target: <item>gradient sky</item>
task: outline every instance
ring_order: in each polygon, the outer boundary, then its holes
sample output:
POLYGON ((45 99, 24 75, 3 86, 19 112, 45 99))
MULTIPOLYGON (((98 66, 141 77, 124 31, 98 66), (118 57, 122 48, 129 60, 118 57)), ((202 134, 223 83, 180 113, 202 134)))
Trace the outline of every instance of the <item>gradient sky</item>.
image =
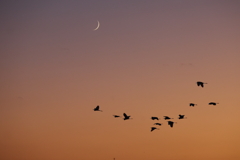
POLYGON ((0 1, 1 36, 0 41, 0 160, 111 160, 115 157, 118 160, 240 160, 240 154, 240 98, 240 1, 236 0, 160 0, 156 1, 132 0, 44 0, 40 1, 30 0, 15 1, 11 0, 0 1), (149 132, 155 121, 150 120, 150 116, 158 116, 163 124, 158 131, 149 132), (133 120, 125 121, 113 118, 113 114, 121 115, 125 112, 132 116, 133 120), (178 123, 172 128, 169 127, 163 116, 174 117, 173 121, 178 123), (196 85, 197 81, 207 82, 206 86, 202 88, 196 85), (93 108, 99 105, 104 112, 94 112, 93 108), (178 120, 178 114, 185 114, 188 119, 178 120), (211 101, 220 103, 216 106, 208 106, 211 101), (189 107, 190 102, 197 103, 197 107, 189 107), (100 21, 100 27, 96 32, 97 21, 100 21))

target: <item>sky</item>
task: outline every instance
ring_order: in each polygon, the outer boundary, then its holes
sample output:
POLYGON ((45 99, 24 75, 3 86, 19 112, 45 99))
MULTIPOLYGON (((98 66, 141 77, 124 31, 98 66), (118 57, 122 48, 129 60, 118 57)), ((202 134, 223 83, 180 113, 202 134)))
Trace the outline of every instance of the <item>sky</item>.
POLYGON ((234 0, 166 0, 150 1, 142 0, 123 0, 119 1, 107 0, 24 0, 20 1, 4 0, 0 2, 0 75, 0 160, 101 160, 135 160, 240 160, 240 154, 240 107, 240 28, 240 1, 234 0), (169 116, 175 123, 172 129, 162 117, 169 116), (207 83, 203 88, 196 85, 197 80, 207 83), (131 120, 123 120, 123 113, 131 115, 131 120), (92 111, 98 104, 102 112, 92 111), (160 117, 160 121, 150 120, 152 116, 160 117), (208 102, 218 102, 217 106, 209 106, 208 102), (186 119, 178 119, 178 114, 184 114, 186 119), (190 107, 188 103, 197 103, 196 107, 190 107), (100 27, 94 31, 97 26, 97 21, 101 22, 100 27), (157 122, 162 123, 161 127, 153 124, 157 122), (150 131, 155 125, 159 130, 150 131), (114 114, 122 116, 114 119, 114 114))

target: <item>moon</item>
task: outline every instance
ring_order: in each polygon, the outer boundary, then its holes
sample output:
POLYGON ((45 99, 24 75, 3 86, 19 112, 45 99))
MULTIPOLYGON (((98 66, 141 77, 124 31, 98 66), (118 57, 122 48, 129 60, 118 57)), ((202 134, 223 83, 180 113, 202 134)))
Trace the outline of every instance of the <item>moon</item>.
POLYGON ((94 31, 98 30, 98 29, 100 26, 100 22, 98 21, 97 20, 98 24, 97 26, 94 30, 94 31))

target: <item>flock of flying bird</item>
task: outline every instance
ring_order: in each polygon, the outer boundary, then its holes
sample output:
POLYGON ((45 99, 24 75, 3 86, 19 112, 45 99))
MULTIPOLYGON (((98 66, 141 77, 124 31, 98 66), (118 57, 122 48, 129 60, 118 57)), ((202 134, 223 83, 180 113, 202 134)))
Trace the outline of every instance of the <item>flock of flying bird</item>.
MULTIPOLYGON (((167 116, 163 116, 164 118, 164 120, 168 120, 168 125, 171 127, 173 127, 174 123, 177 123, 172 121, 169 119, 174 119, 167 116)), ((128 120, 133 118, 129 118, 132 116, 125 114, 127 113, 123 113, 123 120, 128 120)), ((197 83, 197 86, 201 86, 203 88, 205 83, 206 84, 208 84, 200 81, 199 81, 195 83, 197 83)), ((97 111, 101 111, 102 113, 102 110, 100 110, 100 106, 99 105, 97 106, 92 110, 97 111)), ((185 119, 185 115, 182 115, 180 113, 178 119, 185 119)), ((218 104, 219 103, 214 102, 210 102, 207 104, 211 105, 215 105, 214 106, 218 104)), ((196 106, 198 104, 192 103, 190 103, 189 106, 192 107, 196 106)), ((156 127, 151 127, 151 132, 157 129, 160 129, 156 127)), ((152 120, 159 120, 159 118, 157 117, 151 117, 152 120)), ((113 114, 114 118, 118 118, 122 116, 116 115, 114 115, 113 114)), ((159 123, 154 123, 154 125, 162 126, 161 125, 163 124, 159 123)))

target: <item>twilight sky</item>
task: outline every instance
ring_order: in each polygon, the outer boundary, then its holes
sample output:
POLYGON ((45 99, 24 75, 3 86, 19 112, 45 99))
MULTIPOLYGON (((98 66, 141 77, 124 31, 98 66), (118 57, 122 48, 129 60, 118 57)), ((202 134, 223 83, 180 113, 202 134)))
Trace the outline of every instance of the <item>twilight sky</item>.
POLYGON ((240 156, 240 98, 240 1, 236 0, 160 0, 156 1, 138 0, 26 0, 17 1, 11 0, 2 0, 0 4, 1 35, 0 42, 0 160, 112 160, 114 157, 119 160, 239 160, 240 156), (157 116, 162 124, 157 131, 149 132, 155 121, 150 120, 151 116, 157 116), (125 112, 134 118, 125 122, 122 118, 113 118, 113 114, 121 115, 125 112), (167 125, 167 121, 163 120, 163 116, 171 116, 176 123, 172 129, 167 125), (197 80, 208 83, 202 88, 196 85, 197 80), (179 114, 184 114, 188 118, 181 120, 177 119, 179 114), (103 112, 92 111, 99 104, 103 112), (208 106, 210 101, 220 103, 215 106, 208 106), (97 26, 97 20, 101 24, 99 30, 93 31, 97 26), (197 103, 197 107, 189 107, 190 102, 197 103))

